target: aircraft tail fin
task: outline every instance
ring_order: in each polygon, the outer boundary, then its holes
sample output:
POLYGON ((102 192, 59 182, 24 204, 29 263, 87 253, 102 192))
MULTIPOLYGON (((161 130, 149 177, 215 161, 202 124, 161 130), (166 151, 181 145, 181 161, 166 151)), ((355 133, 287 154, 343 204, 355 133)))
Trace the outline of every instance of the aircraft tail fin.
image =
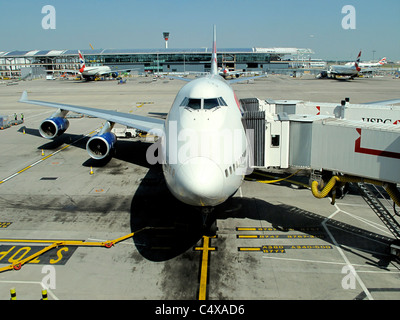
POLYGON ((384 58, 382 58, 379 62, 380 65, 383 65, 387 63, 386 58, 385 56, 384 58))
POLYGON ((218 75, 217 59, 216 42, 216 27, 214 24, 213 29, 213 44, 212 53, 211 70, 211 74, 214 75, 218 75))
POLYGON ((78 49, 79 59, 79 67, 80 67, 79 71, 81 74, 84 70, 86 66, 85 65, 85 61, 83 56, 79 50, 78 49))
POLYGON ((359 66, 361 54, 361 51, 360 51, 355 62, 355 66, 357 71, 361 71, 361 68, 359 66))

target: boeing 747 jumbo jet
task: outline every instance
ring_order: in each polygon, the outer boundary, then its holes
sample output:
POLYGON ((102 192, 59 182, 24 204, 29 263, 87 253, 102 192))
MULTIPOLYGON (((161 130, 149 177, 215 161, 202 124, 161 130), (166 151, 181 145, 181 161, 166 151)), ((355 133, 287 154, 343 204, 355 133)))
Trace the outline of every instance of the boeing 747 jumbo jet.
POLYGON ((113 124, 117 123, 155 134, 160 137, 159 141, 148 148, 146 155, 147 160, 150 164, 161 163, 167 187, 175 197, 186 204, 202 208, 202 212, 206 215, 214 207, 224 202, 237 191, 241 184, 248 168, 248 161, 250 153, 249 140, 242 122, 242 111, 239 101, 229 83, 243 81, 263 76, 235 79, 227 81, 218 75, 216 44, 216 30, 214 25, 214 39, 210 74, 194 80, 182 79, 189 82, 179 91, 165 120, 99 109, 33 100, 29 100, 26 92, 23 93, 20 102, 55 108, 58 109, 52 116, 41 123, 39 131, 43 137, 51 139, 60 135, 65 132, 69 125, 68 120, 64 118, 69 111, 96 117, 107 121, 100 132, 88 140, 86 148, 90 156, 95 159, 103 159, 109 154, 116 141, 116 137, 111 131, 113 124))

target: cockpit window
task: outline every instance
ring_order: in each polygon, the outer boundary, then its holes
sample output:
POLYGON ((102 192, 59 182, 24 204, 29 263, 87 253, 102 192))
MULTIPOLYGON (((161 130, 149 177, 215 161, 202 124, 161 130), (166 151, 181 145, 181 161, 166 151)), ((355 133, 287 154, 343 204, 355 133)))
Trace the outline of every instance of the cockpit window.
POLYGON ((189 98, 185 97, 181 103, 180 106, 187 106, 187 105, 189 98))
POLYGON ((227 106, 227 105, 223 98, 222 97, 218 97, 220 98, 217 98, 219 102, 219 105, 222 106, 227 106))
POLYGON ((189 107, 189 108, 197 110, 197 109, 201 109, 201 99, 197 99, 185 97, 180 105, 181 106, 185 107, 189 107))
POLYGON ((179 106, 186 107, 196 110, 201 109, 205 109, 207 110, 215 108, 221 106, 228 106, 222 97, 214 98, 203 99, 191 98, 185 97, 179 106))
POLYGON ((214 98, 210 99, 204 99, 204 103, 203 108, 206 109, 211 109, 216 107, 219 106, 219 103, 217 98, 214 98))
POLYGON ((188 100, 187 107, 189 107, 189 108, 197 110, 197 109, 201 109, 201 99, 197 99, 189 98, 188 100))

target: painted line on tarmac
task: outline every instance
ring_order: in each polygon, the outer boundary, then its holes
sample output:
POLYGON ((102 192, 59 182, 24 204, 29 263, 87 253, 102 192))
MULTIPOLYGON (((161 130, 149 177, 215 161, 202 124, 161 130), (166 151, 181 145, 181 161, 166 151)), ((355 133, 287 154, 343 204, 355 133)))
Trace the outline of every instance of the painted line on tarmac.
POLYGON ((59 298, 51 291, 52 290, 46 287, 43 282, 31 281, 22 281, 16 280, 12 281, 4 280, 0 280, 0 283, 15 284, 30 284, 39 285, 43 288, 41 289, 46 289, 49 295, 55 300, 59 300, 59 298))
POLYGON ((33 167, 37 165, 55 155, 81 140, 88 136, 89 136, 95 132, 97 131, 95 130, 93 130, 93 131, 83 136, 72 143, 66 145, 60 149, 44 157, 30 165, 4 179, 0 181, 0 185, 15 177, 33 167))
POLYGON ((207 294, 207 290, 209 259, 209 255, 210 251, 216 251, 217 249, 216 247, 212 247, 211 244, 211 237, 205 236, 203 236, 202 245, 201 247, 195 247, 194 250, 197 251, 202 251, 201 265, 200 274, 200 280, 198 296, 198 300, 206 300, 207 294))
POLYGON ((327 225, 327 222, 331 219, 337 214, 341 212, 341 209, 335 204, 336 211, 333 213, 328 217, 321 223, 330 238, 332 242, 335 246, 340 255, 341 255, 347 266, 349 266, 352 271, 352 273, 361 287, 365 294, 369 300, 374 300, 370 292, 355 270, 354 266, 353 266, 344 252, 330 231, 327 225))

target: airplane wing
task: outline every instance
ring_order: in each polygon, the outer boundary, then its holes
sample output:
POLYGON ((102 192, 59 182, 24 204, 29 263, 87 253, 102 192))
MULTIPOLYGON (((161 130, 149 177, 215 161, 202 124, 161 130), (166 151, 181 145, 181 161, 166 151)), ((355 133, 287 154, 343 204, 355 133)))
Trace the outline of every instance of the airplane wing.
POLYGON ((259 78, 267 77, 267 74, 262 75, 249 77, 244 77, 235 79, 227 80, 226 81, 231 84, 234 83, 242 82, 245 81, 254 79, 259 78))
POLYGON ((73 112, 79 113, 113 122, 123 125, 141 130, 147 132, 151 132, 157 135, 164 133, 165 124, 165 120, 124 113, 110 110, 106 110, 94 108, 64 104, 41 101, 35 100, 29 100, 28 96, 26 91, 24 91, 19 101, 19 102, 55 108, 63 110, 67 110, 73 112))
POLYGON ((100 76, 108 74, 111 74, 116 72, 120 73, 121 72, 129 72, 133 70, 138 70, 136 69, 131 68, 129 69, 113 69, 110 71, 106 71, 98 72, 96 75, 100 76))
POLYGON ((168 76, 165 76, 165 78, 173 79, 177 80, 181 80, 187 82, 189 82, 193 80, 193 79, 181 77, 175 76, 166 75, 168 76))

